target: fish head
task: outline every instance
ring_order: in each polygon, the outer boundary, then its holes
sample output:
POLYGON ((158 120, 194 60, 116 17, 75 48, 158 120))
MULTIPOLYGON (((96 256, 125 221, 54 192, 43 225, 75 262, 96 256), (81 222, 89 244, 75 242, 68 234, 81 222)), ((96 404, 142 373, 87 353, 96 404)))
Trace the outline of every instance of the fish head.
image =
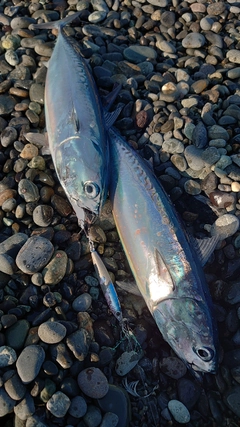
POLYGON ((203 300, 198 300, 193 298, 182 297, 178 298, 171 298, 163 300, 157 304, 153 312, 153 316, 164 338, 169 344, 175 352, 187 365, 191 370, 212 373, 216 373, 218 366, 218 347, 216 327, 208 306, 203 300))
POLYGON ((78 217, 82 214, 82 210, 89 215, 97 216, 100 212, 107 195, 107 172, 104 166, 105 159, 95 148, 94 143, 90 140, 84 139, 84 146, 82 137, 77 136, 68 138, 59 145, 55 150, 53 158, 54 163, 60 182, 63 187, 70 202, 78 217))

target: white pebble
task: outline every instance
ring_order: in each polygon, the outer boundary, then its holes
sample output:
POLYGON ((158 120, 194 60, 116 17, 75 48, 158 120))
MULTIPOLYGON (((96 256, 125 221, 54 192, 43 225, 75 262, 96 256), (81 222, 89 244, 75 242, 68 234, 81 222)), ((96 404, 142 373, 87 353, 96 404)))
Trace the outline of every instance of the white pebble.
POLYGON ((211 228, 211 235, 214 236, 218 235, 221 240, 223 240, 230 236, 234 235, 239 228, 239 220, 235 215, 229 214, 224 214, 216 220, 213 224, 211 228))
POLYGON ((168 402, 168 408, 170 412, 176 421, 181 424, 185 424, 189 422, 190 420, 190 414, 188 410, 184 404, 177 400, 173 399, 168 402))

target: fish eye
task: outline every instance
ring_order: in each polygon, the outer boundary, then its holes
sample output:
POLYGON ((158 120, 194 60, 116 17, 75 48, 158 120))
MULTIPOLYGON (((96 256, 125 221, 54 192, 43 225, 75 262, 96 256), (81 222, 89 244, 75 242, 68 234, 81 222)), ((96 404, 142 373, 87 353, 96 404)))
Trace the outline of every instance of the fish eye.
POLYGON ((99 194, 100 190, 99 186, 95 183, 91 181, 86 181, 84 184, 83 188, 85 193, 89 199, 90 198, 93 199, 99 194))
POLYGON ((208 362, 212 360, 214 356, 214 351, 212 349, 205 347, 201 348, 199 348, 195 350, 195 351, 199 358, 201 358, 203 361, 208 362))

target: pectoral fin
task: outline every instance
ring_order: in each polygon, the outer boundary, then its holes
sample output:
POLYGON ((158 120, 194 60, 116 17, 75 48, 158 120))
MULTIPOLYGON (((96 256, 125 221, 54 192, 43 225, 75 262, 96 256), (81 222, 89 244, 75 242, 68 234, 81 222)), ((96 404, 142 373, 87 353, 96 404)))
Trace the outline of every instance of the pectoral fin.
POLYGON ((197 239, 193 237, 190 238, 191 241, 200 261, 201 265, 204 266, 214 251, 219 241, 219 237, 217 236, 213 236, 213 237, 201 239, 197 239))

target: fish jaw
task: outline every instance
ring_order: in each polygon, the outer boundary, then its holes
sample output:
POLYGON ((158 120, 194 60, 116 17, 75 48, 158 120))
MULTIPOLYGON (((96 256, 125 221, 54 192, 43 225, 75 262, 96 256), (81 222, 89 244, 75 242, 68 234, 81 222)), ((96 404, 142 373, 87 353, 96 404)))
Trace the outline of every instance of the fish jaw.
POLYGON ((99 156, 97 148, 94 143, 81 135, 68 138, 60 143, 55 149, 52 154, 54 165, 59 179, 65 191, 68 198, 77 214, 78 214, 79 209, 83 209, 95 215, 99 215, 103 204, 106 198, 107 178, 107 174, 104 174, 104 161, 103 157, 99 156))
POLYGON ((161 332, 164 338, 174 350, 178 357, 184 361, 191 370, 212 373, 216 373, 218 368, 218 342, 215 322, 210 317, 209 309, 203 301, 198 301, 191 298, 170 298, 160 302, 153 308, 152 313, 157 325, 161 332))

